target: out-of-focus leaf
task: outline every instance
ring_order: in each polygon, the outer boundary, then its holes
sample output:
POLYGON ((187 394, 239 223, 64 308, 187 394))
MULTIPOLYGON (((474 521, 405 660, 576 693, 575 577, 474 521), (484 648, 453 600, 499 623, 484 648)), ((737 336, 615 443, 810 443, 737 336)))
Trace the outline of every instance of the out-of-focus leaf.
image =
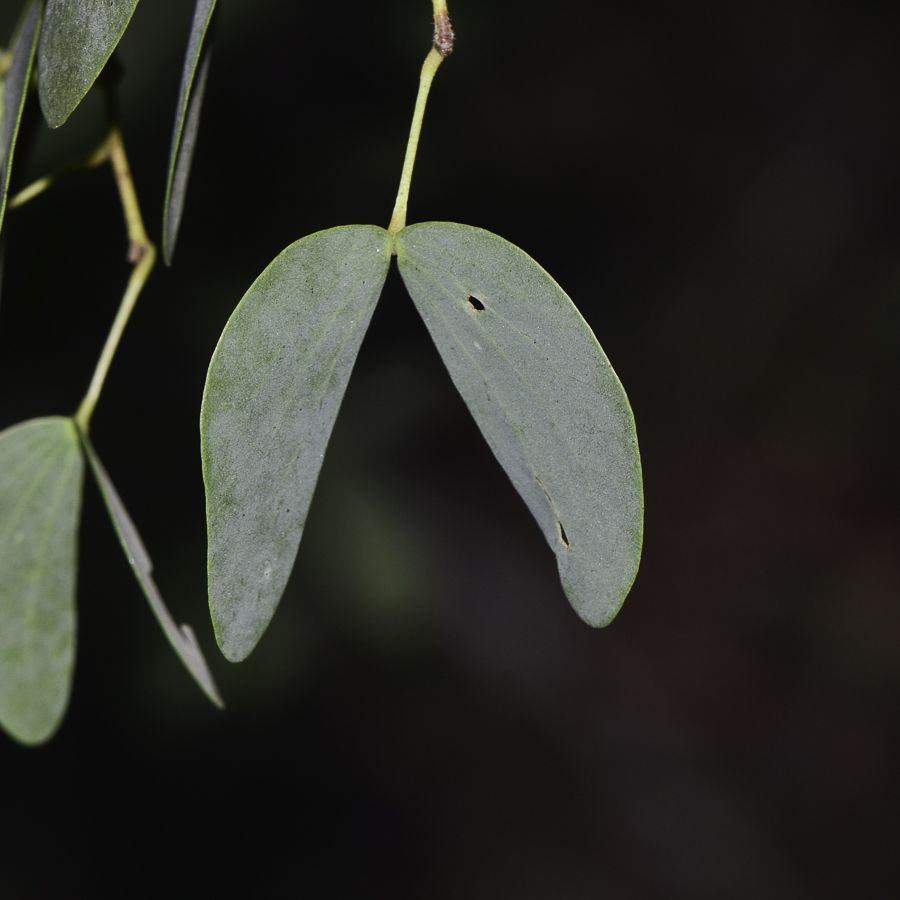
POLYGON ((449 223, 429 223, 410 226, 398 234, 396 247, 401 275, 456 385, 488 443, 537 520, 556 557, 563 587, 575 611, 592 626, 606 625, 618 611, 637 573, 642 541, 643 503, 641 471, 633 416, 625 392, 590 328, 561 288, 534 260, 509 242, 481 229, 449 223))
POLYGON ((211 40, 206 40, 217 0, 197 0, 185 59, 172 139, 163 218, 163 253, 166 264, 170 266, 183 211, 186 189, 199 126, 200 113, 207 80, 211 50, 211 40))
POLYGON ((372 226, 346 226, 307 236, 284 250, 253 284, 229 320, 212 359, 205 388, 201 418, 201 442, 207 505, 209 590, 212 618, 221 650, 232 662, 245 658, 255 646, 274 613, 292 569, 324 453, 354 362, 385 280, 390 260, 390 238, 385 230, 372 226))
POLYGON ((76 621, 75 601, 77 538, 83 475, 83 459, 73 420, 55 417, 32 420, 0 432, 0 723, 16 740, 29 745, 45 742, 58 728, 68 702, 74 661, 76 621))
POLYGON ((38 0, 33 0, 26 8, 11 44, 13 55, 9 70, 0 84, 0 231, 3 222, 13 155, 39 35, 42 11, 42 3, 38 0))
POLYGON ((196 681, 212 702, 221 709, 224 705, 193 631, 188 624, 177 626, 165 604, 152 577, 152 563, 140 537, 114 486, 87 436, 81 432, 82 442, 119 539, 131 567, 157 619, 170 643, 196 681))
POLYGON ((138 0, 48 0, 38 50, 38 84, 41 107, 47 122, 52 129, 62 125, 87 93, 119 42, 132 16, 138 0))

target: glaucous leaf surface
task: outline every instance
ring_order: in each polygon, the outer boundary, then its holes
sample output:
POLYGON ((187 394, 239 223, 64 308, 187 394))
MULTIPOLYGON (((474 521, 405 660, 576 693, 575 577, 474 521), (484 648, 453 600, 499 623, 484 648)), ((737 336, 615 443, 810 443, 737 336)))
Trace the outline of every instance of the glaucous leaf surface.
POLYGON ((0 85, 0 230, 2 230, 12 159, 40 30, 42 7, 40 0, 33 0, 27 6, 11 43, 13 54, 10 67, 0 85))
POLYGON ((140 537, 112 482, 97 455, 88 437, 81 433, 82 442, 124 552, 152 610, 170 643, 200 687, 213 703, 220 708, 224 705, 192 629, 188 624, 177 626, 165 604, 152 577, 152 563, 140 537))
POLYGON ((87 93, 119 42, 132 16, 138 0, 48 0, 38 50, 38 83, 40 102, 47 123, 53 128, 62 125, 87 93))
POLYGON ((0 723, 12 737, 25 744, 38 744, 48 739, 60 724, 68 701, 75 654, 76 611, 75 606, 77 537, 83 476, 83 459, 73 420, 53 417, 21 423, 0 433, 0 723))
POLYGON ((592 626, 605 626, 618 611, 635 577, 642 545, 643 501, 641 471, 633 416, 625 392, 596 338, 567 295, 535 261, 514 245, 482 229, 448 223, 428 223, 409 226, 397 236, 396 249, 401 275, 459 391, 493 451, 535 517, 556 557, 564 590, 577 613, 592 626))
POLYGON ((345 226, 307 236, 282 252, 252 285, 229 320, 210 363, 201 413, 202 457, 207 503, 209 595, 212 617, 220 647, 227 658, 238 662, 250 653, 270 621, 290 575, 323 457, 354 362, 385 280, 390 261, 390 238, 385 230, 372 226, 345 226))
POLYGON ((216 0, 197 0, 184 64, 170 154, 169 169, 164 207, 163 234, 163 253, 166 264, 170 266, 183 211, 187 183, 199 126, 200 113, 207 80, 211 50, 211 37, 208 33, 216 4, 216 0))

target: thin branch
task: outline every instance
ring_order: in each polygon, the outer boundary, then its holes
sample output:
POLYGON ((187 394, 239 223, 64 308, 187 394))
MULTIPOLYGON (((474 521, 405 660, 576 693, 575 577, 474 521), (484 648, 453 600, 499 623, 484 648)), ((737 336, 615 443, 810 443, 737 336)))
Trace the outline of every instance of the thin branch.
POLYGON ((156 248, 147 235, 143 222, 119 126, 113 126, 108 139, 109 147, 109 159, 112 164, 123 209, 130 243, 128 257, 129 261, 135 264, 119 309, 98 362, 89 388, 75 416, 75 420, 84 433, 88 434, 90 419, 100 395, 110 366, 132 311, 155 262, 156 248))
POLYGON ((395 235, 405 228, 410 187, 426 104, 435 73, 440 64, 453 50, 454 36, 449 17, 446 0, 433 0, 434 20, 434 32, 433 45, 422 67, 418 92, 396 201, 388 231, 391 235, 395 235))
POLYGON ((9 200, 8 205, 11 210, 23 205, 49 188, 58 181, 67 176, 86 169, 94 168, 101 165, 110 159, 110 136, 107 136, 97 148, 84 156, 39 179, 20 191, 9 200))
POLYGON ((393 235, 397 234, 405 227, 410 186, 421 129, 430 88, 439 64, 453 51, 454 36, 449 17, 446 0, 433 0, 434 20, 434 32, 433 45, 422 67, 418 92, 396 201, 388 231, 393 235))
POLYGON ((400 183, 390 224, 388 230, 390 234, 395 235, 405 227, 410 186, 427 99, 434 76, 444 58, 436 47, 432 47, 422 67, 419 87, 400 183))

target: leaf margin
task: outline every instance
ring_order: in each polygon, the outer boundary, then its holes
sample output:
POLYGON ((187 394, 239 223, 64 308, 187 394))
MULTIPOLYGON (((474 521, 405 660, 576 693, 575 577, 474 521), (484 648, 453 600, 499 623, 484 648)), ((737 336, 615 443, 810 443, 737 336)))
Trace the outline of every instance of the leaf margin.
POLYGON ((6 210, 8 189, 14 152, 29 86, 40 36, 44 5, 42 0, 32 0, 26 7, 14 31, 11 46, 15 47, 9 71, 0 82, 0 138, 5 147, 0 143, 0 233, 1 235, 6 210), (8 111, 7 88, 11 74, 15 71, 17 62, 21 63, 20 51, 23 47, 22 42, 30 26, 32 30, 31 45, 21 82, 21 89, 12 126, 8 127, 8 111), (35 18, 33 23, 28 20, 31 15, 35 18))
POLYGON ((183 622, 179 627, 168 609, 152 576, 153 567, 152 562, 140 536, 123 502, 88 436, 82 429, 78 428, 78 434, 115 532, 130 567, 155 617, 170 645, 207 698, 218 708, 225 709, 223 701, 192 628, 183 622))
POLYGON ((199 126, 200 111, 205 93, 212 49, 211 44, 217 0, 197 0, 184 62, 172 138, 163 210, 162 242, 164 263, 171 266, 184 207, 187 187, 199 126))

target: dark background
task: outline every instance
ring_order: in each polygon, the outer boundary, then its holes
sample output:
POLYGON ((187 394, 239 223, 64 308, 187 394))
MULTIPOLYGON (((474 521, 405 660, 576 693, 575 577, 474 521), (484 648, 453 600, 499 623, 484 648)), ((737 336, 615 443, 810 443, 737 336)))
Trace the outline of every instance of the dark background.
MULTIPOLYGON (((93 422, 94 441, 155 558, 157 580, 177 618, 195 625, 229 708, 214 711, 169 650, 126 566, 93 485, 86 481, 79 582, 79 654, 71 706, 59 735, 44 747, 27 751, 0 734, 0 894, 5 898, 229 896, 331 898, 652 899, 900 897, 900 427, 900 12, 895 4, 839 0, 708 3, 452 0, 458 47, 435 80, 411 192, 410 221, 451 220, 488 228, 521 246, 554 275, 593 327, 628 390, 637 421, 645 475, 646 533, 641 573, 617 620, 600 632, 581 624, 564 599, 551 552, 472 422, 393 271, 338 418, 291 584, 270 629, 249 661, 234 667, 218 654, 206 610, 204 510, 197 421, 207 363, 226 318, 255 277, 284 246, 309 232, 348 223, 388 224, 419 73, 431 37, 428 0, 330 3, 225 0, 175 266, 156 269, 132 319, 93 422)), ((77 175, 9 216, 0 326, 0 425, 76 409, 128 277, 125 234, 112 178, 107 169, 77 175)), ((158 240, 171 125, 192 4, 185 0, 143 0, 121 45, 123 127, 150 233, 158 240)), ((40 127, 18 187, 92 146, 102 135, 101 101, 93 93, 58 133, 40 127)), ((0 0, 0 39, 9 35, 21 3, 0 0)))

